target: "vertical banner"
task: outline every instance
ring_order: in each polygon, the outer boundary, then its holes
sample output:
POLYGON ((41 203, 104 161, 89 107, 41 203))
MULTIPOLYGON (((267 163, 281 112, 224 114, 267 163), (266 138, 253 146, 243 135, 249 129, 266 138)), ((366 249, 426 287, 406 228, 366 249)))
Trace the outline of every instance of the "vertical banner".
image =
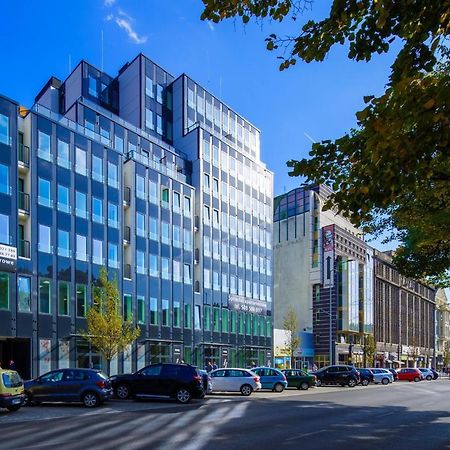
POLYGON ((47 339, 39 339, 39 376, 51 370, 51 340, 47 339))
POLYGON ((123 369, 124 373, 131 373, 132 371, 132 347, 130 343, 125 349, 123 353, 123 369))
POLYGON ((145 343, 141 344, 138 344, 137 347, 137 371, 145 366, 145 362, 146 348, 145 343))
POLYGON ((69 342, 66 340, 60 340, 59 343, 59 364, 58 366, 60 369, 65 368, 69 368, 70 364, 70 358, 69 360, 70 351, 69 342))
POLYGON ((322 278, 324 287, 330 287, 334 286, 334 266, 335 262, 334 247, 334 224, 328 225, 322 228, 322 245, 323 249, 322 254, 323 254, 322 269, 322 278))

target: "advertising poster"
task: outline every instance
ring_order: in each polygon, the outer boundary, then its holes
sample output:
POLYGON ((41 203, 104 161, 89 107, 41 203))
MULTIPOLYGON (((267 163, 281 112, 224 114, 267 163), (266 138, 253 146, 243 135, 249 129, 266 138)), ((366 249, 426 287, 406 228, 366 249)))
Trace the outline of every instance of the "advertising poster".
POLYGON ((334 263, 335 259, 334 254, 334 225, 328 225, 322 228, 322 232, 323 262, 322 266, 323 284, 324 287, 332 287, 334 284, 334 263))
POLYGON ((125 349, 123 353, 123 372, 126 373, 131 373, 132 371, 132 367, 131 365, 132 361, 131 357, 132 351, 132 346, 128 345, 125 349))
POLYGON ((39 339, 39 374, 41 375, 51 370, 51 340, 47 339, 39 339))
POLYGON ((59 368, 69 368, 70 362, 69 355, 70 351, 69 342, 65 340, 60 340, 59 343, 59 368))
POLYGON ((145 344, 138 344, 137 347, 137 368, 138 370, 144 367, 145 365, 145 359, 146 349, 145 344))

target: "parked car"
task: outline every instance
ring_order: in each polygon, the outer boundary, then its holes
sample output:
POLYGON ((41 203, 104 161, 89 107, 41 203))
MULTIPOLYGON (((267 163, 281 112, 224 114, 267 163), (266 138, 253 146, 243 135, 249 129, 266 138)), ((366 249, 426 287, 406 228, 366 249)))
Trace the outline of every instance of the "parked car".
POLYGON ((282 392, 288 385, 285 375, 279 370, 274 368, 264 367, 258 367, 251 370, 254 373, 260 377, 262 389, 269 389, 276 392, 282 392))
POLYGON ((249 396, 254 391, 260 390, 262 386, 260 381, 260 377, 250 370, 238 368, 229 368, 225 369, 219 369, 213 370, 210 374, 212 381, 212 392, 241 392, 242 395, 249 396))
POLYGON ((380 383, 384 385, 388 385, 389 383, 393 383, 394 379, 392 374, 388 369, 380 368, 370 368, 370 369, 373 374, 374 380, 373 380, 375 384, 379 384, 380 383))
POLYGON ((287 380, 288 386, 286 387, 296 387, 297 389, 306 390, 311 387, 316 385, 316 376, 309 374, 303 370, 293 369, 286 369, 281 371, 285 376, 287 380))
POLYGON ((433 375, 433 379, 435 380, 439 378, 439 374, 436 370, 432 369, 429 369, 432 371, 433 375))
POLYGON ((431 369, 427 368, 419 368, 420 371, 423 375, 426 380, 430 381, 434 379, 434 375, 431 369))
POLYGON ((332 366, 327 366, 320 369, 313 374, 317 377, 316 385, 318 386, 330 384, 333 385, 348 385, 349 387, 353 387, 357 385, 360 381, 360 377, 358 372, 355 367, 346 365, 330 365, 332 366))
POLYGON ((422 374, 419 369, 413 368, 403 368, 399 370, 398 371, 398 380, 401 381, 407 381, 411 382, 412 381, 416 382, 421 381, 422 377, 422 374))
POLYGON ((364 386, 366 386, 370 384, 372 382, 374 382, 374 376, 371 370, 366 368, 358 368, 358 371, 360 375, 360 384, 364 386))
POLYGON ((19 374, 15 371, 2 369, 0 367, 0 407, 8 409, 10 411, 15 411, 19 410, 22 405, 24 401, 24 389, 23 382, 19 374))
POLYGON ((390 368, 386 369, 390 371, 393 376, 393 382, 398 381, 398 373, 396 369, 392 368, 390 368))
POLYGON ((206 370, 198 369, 199 372, 202 377, 203 387, 204 393, 206 394, 210 394, 212 391, 212 387, 211 378, 206 370))
POLYGON ((149 398, 174 399, 180 403, 186 404, 193 398, 203 398, 205 394, 203 386, 203 377, 197 368, 187 364, 161 363, 147 366, 134 373, 112 376, 110 379, 115 395, 120 399, 126 399, 131 397, 144 399, 149 398))
POLYGON ((99 370, 95 369, 83 369, 81 368, 73 369, 68 368, 51 371, 43 375, 31 380, 25 381, 24 385, 25 393, 25 402, 27 405, 38 404, 45 402, 80 402, 86 407, 96 407, 111 397, 112 393, 111 387, 106 375, 99 370))

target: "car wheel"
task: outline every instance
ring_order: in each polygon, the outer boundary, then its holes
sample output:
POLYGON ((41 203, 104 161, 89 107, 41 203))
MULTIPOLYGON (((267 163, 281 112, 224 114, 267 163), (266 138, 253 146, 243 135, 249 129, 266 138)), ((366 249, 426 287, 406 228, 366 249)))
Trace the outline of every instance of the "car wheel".
POLYGON ((352 388, 356 386, 356 384, 357 384, 355 379, 351 378, 350 380, 349 378, 347 385, 348 383, 348 386, 352 388))
POLYGON ((98 396, 93 392, 87 392, 82 395, 82 396, 81 400, 84 406, 89 408, 93 408, 99 405, 100 402, 98 396))
POLYGON ((130 396, 130 389, 128 385, 124 384, 119 384, 121 385, 118 385, 115 391, 116 396, 120 399, 124 400, 129 398, 130 396))
POLYGON ((29 393, 25 392, 24 395, 24 400, 23 405, 26 406, 31 406, 33 404, 31 396, 29 393))
POLYGON ((361 381, 361 385, 364 386, 365 386, 369 385, 369 381, 368 379, 364 379, 361 381))
POLYGON ((429 374, 426 378, 426 380, 431 381, 432 380, 432 376, 430 375, 429 374))
POLYGON ((419 382, 420 380, 420 378, 419 377, 415 377, 414 380, 414 382, 419 382))
POLYGON ((385 385, 389 384, 389 379, 387 378, 383 378, 382 380, 382 384, 385 385))
POLYGON ((317 379, 316 382, 316 387, 321 387, 322 385, 322 383, 320 379, 317 379))
POLYGON ((302 382, 299 387, 302 390, 308 390, 309 388, 309 383, 305 382, 302 382))
POLYGON ((191 398, 191 394, 189 390, 185 388, 179 388, 176 392, 175 397, 177 402, 184 404, 188 403, 189 402, 191 398))
POLYGON ((14 412, 20 409, 21 405, 11 405, 13 406, 8 406, 7 408, 10 412, 14 412))
POLYGON ((276 383, 273 388, 273 391, 276 392, 280 393, 284 391, 284 386, 280 383, 276 383))
POLYGON ((253 389, 250 385, 246 384, 242 386, 241 387, 240 391, 243 396, 250 396, 253 391, 253 389))

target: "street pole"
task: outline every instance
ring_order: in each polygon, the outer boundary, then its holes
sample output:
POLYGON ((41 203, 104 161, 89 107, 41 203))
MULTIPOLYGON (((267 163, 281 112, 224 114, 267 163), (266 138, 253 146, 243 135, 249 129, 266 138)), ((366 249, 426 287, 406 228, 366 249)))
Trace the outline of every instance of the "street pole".
MULTIPOLYGON (((330 286, 329 295, 329 361, 330 365, 331 365, 335 362, 332 361, 333 358, 332 353, 332 286, 330 286)), ((333 284, 334 282, 334 270, 333 272, 333 284)))

